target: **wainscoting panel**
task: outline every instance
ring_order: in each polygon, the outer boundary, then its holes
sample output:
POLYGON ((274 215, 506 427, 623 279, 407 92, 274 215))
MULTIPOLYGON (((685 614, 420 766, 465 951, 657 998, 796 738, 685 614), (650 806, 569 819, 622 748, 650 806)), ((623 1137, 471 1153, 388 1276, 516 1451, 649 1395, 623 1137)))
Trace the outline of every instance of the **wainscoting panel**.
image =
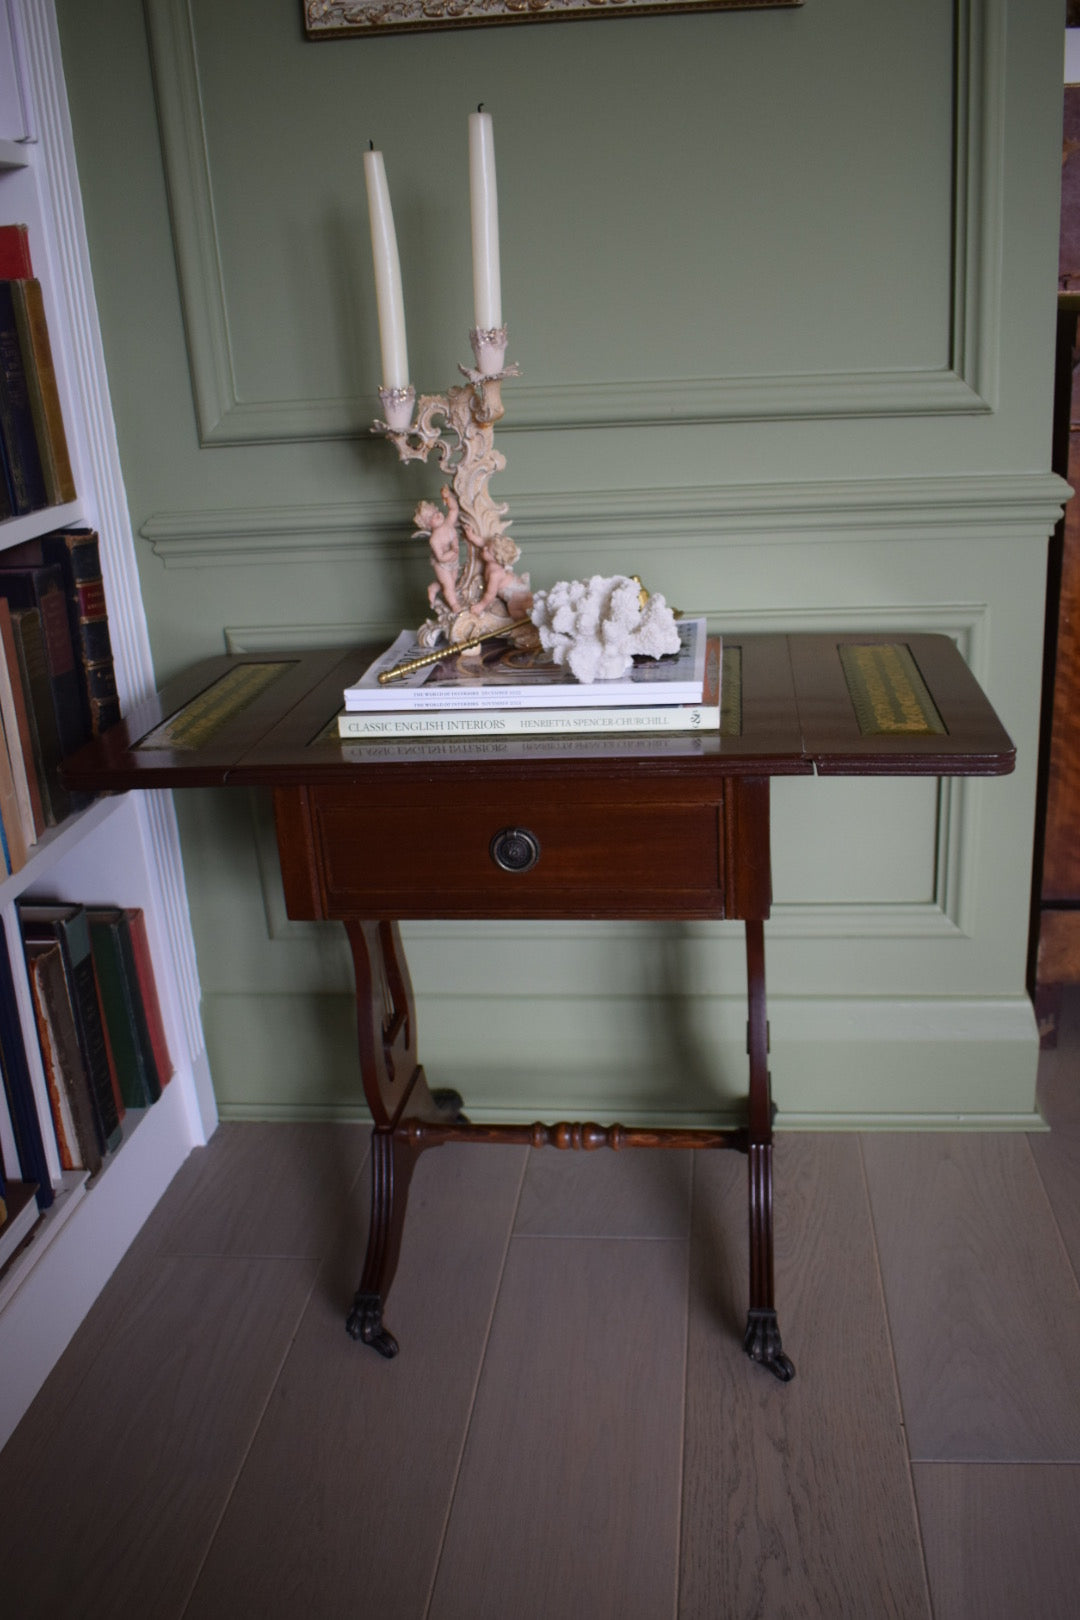
MULTIPOLYGON (((1047 543, 1068 492, 1049 470, 1060 164, 1061 0, 916 0, 886 7, 858 1, 309 43, 293 0, 129 0, 101 9, 56 0, 106 358, 156 678, 219 650, 382 642, 422 616, 430 568, 410 514, 447 476, 436 464, 403 466, 369 430, 381 371, 361 156, 369 141, 384 150, 401 254, 411 370, 420 391, 455 383, 472 315, 466 114, 482 99, 496 118, 504 307, 522 377, 505 388, 498 480, 534 588, 595 573, 631 573, 726 636, 762 631, 934 631, 954 638, 1018 746, 1012 776, 959 783, 786 780, 772 789, 775 905, 766 932, 774 1079, 785 1122, 1031 1121, 1037 1037, 1024 994, 1047 543)), ((743 940, 732 925, 427 924, 406 928, 429 1070, 486 1109, 643 1117, 734 1108, 745 1084, 743 940)), ((266 799, 211 790, 176 796, 215 1091, 226 1114, 331 1114, 357 1106, 348 962, 340 931, 286 918, 266 799)))
MULTIPOLYGON (((863 135, 869 147, 846 140, 844 185, 890 188, 891 210, 865 214, 860 254, 825 229, 823 197, 800 196, 799 157, 787 146, 786 255, 799 266, 800 306, 815 318, 788 323, 783 305, 761 296, 761 278, 787 287, 790 273, 751 247, 762 239, 753 168, 777 163, 781 125, 758 94, 745 102, 737 188, 712 172, 723 199, 696 213, 679 248, 647 232, 633 210, 590 241, 591 279, 606 285, 623 312, 603 334, 591 331, 592 376, 575 375, 560 335, 533 359, 507 426, 519 429, 808 417, 972 413, 991 411, 996 397, 1005 50, 1003 0, 955 0, 950 8, 893 20, 893 94, 925 109, 916 131, 891 121, 882 110, 863 135), (715 273, 703 281, 692 267, 715 233, 715 273), (717 298, 741 312, 736 332, 714 320, 717 298), (665 331, 654 276, 682 319, 665 331), (602 348, 630 324, 639 343, 602 348), (664 371, 664 361, 692 359, 693 369, 664 371), (890 318, 875 314, 884 293, 890 318)), ((192 380, 204 445, 354 436, 378 413, 374 392, 349 386, 373 351, 361 320, 373 327, 359 158, 364 142, 345 91, 347 67, 360 70, 355 80, 408 203, 438 130, 447 195, 464 203, 465 121, 439 117, 446 94, 418 97, 406 126, 355 48, 310 51, 286 22, 252 7, 246 83, 219 67, 237 18, 195 0, 148 0, 147 14, 192 380), (303 90, 291 104, 259 90, 280 71, 306 82, 315 71, 329 76, 317 134, 303 90), (299 149, 315 154, 327 177, 301 205, 282 211, 281 193, 299 149), (246 129, 267 148, 263 176, 244 164, 229 114, 244 101, 246 129), (353 208, 320 209, 323 194, 342 194, 341 174, 355 175, 353 208), (267 349, 264 320, 272 308, 283 341, 267 349)), ((532 197, 509 193, 511 208, 529 205, 568 255, 580 241, 580 204, 635 150, 635 163, 668 161, 686 184, 718 143, 717 109, 745 99, 745 80, 763 42, 729 27, 722 53, 692 18, 681 29, 708 50, 708 96, 687 85, 679 116, 666 124, 667 153, 643 154, 635 138, 641 86, 631 77, 602 137, 580 134, 589 156, 580 200, 567 193, 561 219, 540 173, 522 158, 535 137, 528 80, 498 113, 503 172, 530 176, 532 197)), ((831 60, 830 97, 850 100, 849 117, 862 115, 881 45, 828 9, 809 22, 821 60, 831 60)), ((767 56, 778 107, 787 77, 798 73, 798 36, 773 29, 767 56)), ((440 286, 422 328, 466 339, 466 298, 456 325, 446 287, 440 286)), ((575 121, 591 118, 593 99, 566 94, 552 139, 573 142, 575 121)), ((446 251, 414 222, 404 210, 402 256, 446 251)), ((535 308, 526 265, 517 267, 510 228, 507 283, 535 308)), ((445 38, 407 42, 423 63, 460 52, 445 38)), ((429 342, 418 346, 419 378, 428 378, 438 351, 429 342)), ((621 42, 578 35, 585 59, 621 42)), ((546 30, 520 46, 546 54, 546 30)), ((468 48, 483 55, 488 41, 472 35, 468 48)))

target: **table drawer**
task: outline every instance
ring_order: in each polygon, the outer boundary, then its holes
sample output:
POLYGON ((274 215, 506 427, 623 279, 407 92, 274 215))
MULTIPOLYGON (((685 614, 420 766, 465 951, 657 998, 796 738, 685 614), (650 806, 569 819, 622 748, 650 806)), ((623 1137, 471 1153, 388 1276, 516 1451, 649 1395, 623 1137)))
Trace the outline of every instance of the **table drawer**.
POLYGON ((362 790, 312 788, 304 795, 309 859, 306 887, 317 889, 317 912, 293 908, 306 898, 289 884, 290 911, 295 915, 397 916, 723 915, 723 811, 719 793, 704 802, 674 797, 603 799, 575 793, 570 784, 551 784, 549 791, 432 791, 431 804, 373 802, 362 790))

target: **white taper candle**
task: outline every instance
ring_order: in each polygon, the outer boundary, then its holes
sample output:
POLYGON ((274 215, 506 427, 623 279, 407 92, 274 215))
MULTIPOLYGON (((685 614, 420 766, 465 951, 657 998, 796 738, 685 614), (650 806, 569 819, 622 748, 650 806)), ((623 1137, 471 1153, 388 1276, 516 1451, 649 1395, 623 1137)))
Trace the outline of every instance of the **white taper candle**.
POLYGON ((479 110, 469 116, 469 147, 475 326, 481 330, 493 330, 502 326, 498 209, 492 119, 490 115, 479 110))
POLYGON ((396 237, 386 178, 383 153, 370 149, 363 154, 370 219, 382 363, 383 387, 387 389, 402 389, 408 386, 409 378, 402 285, 396 237))

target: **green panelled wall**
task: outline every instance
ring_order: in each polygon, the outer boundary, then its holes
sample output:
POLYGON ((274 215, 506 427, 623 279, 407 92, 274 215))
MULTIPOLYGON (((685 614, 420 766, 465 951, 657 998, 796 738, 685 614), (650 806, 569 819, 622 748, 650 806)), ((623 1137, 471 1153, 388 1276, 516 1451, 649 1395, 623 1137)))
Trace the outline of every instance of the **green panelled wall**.
MULTIPOLYGON (((954 634, 1019 744, 1014 777, 962 784, 792 780, 774 790, 776 910, 767 931, 775 1095, 787 1123, 1027 1124, 1032 1118, 1037 1037, 1024 986, 1046 543, 1065 493, 1049 466, 1063 41, 1061 0, 809 0, 793 9, 615 19, 308 43, 297 0, 61 0, 58 8, 98 304, 158 675, 221 648, 332 643, 357 631, 382 636, 422 617, 426 554, 410 536, 412 506, 438 484, 437 470, 402 466, 365 428, 377 409, 378 351, 361 156, 369 137, 385 151, 403 264, 412 374, 422 390, 452 383, 472 319, 465 117, 480 100, 494 114, 500 188, 504 308, 522 378, 505 389, 503 496, 535 584, 596 572, 634 572, 720 629, 922 628, 954 634)), ((722 1112, 744 1089, 744 970, 739 930, 725 925, 430 923, 406 928, 429 1074, 493 1117, 573 1112, 653 1119, 722 1112)), ((267 804, 257 796, 202 792, 179 802, 214 1081, 224 1115, 335 1114, 358 1107, 346 952, 337 930, 285 917, 267 804)))

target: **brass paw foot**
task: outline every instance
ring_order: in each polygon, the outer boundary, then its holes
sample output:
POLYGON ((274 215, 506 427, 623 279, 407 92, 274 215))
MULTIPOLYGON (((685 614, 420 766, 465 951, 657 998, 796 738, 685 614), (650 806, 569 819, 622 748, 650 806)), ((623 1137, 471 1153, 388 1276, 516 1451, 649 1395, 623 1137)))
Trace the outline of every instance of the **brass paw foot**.
POLYGON ((751 1359, 765 1366, 781 1381, 786 1383, 795 1376, 795 1366, 783 1351, 775 1309, 751 1309, 748 1313, 747 1325, 743 1343, 744 1349, 751 1359))
POLYGON ((398 1354, 399 1346, 396 1340, 382 1325, 382 1302, 378 1295, 357 1293, 353 1306, 346 1320, 346 1329, 351 1337, 370 1346, 386 1359, 391 1359, 398 1354))
POLYGON ((451 1123, 466 1125, 470 1123, 464 1112, 464 1101, 460 1093, 450 1088, 439 1088, 432 1091, 432 1099, 438 1109, 449 1116, 451 1123))

